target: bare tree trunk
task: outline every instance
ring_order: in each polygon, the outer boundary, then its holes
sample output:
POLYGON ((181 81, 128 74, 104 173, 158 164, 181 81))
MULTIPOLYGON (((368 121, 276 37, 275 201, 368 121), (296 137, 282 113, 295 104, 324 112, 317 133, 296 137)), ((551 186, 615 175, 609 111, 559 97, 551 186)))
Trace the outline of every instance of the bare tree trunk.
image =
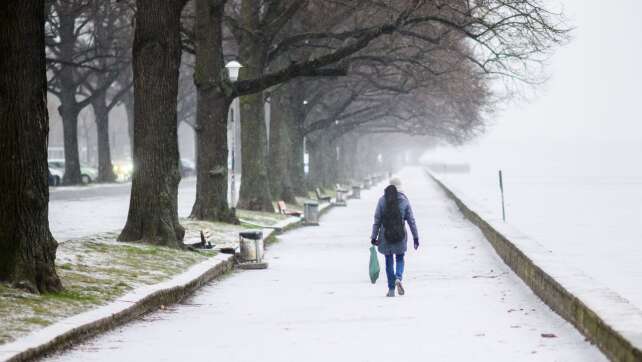
POLYGON ((359 180, 370 175, 371 174, 376 172, 378 163, 377 156, 380 149, 377 142, 372 135, 361 137, 358 144, 357 159, 358 168, 357 169, 357 177, 359 180))
MULTIPOLYGON (((78 145, 78 115, 80 111, 76 105, 76 99, 75 97, 76 87, 74 79, 74 71, 72 65, 63 65, 59 75, 61 88, 60 91, 60 103, 59 112, 61 116, 63 125, 65 164, 65 171, 62 184, 69 185, 81 184, 81 176, 78 145)), ((74 34, 76 17, 72 12, 62 12, 59 17, 60 27, 61 59, 66 62, 73 63, 74 49, 76 38, 74 34)))
POLYGON ((264 110, 263 101, 263 92, 242 97, 240 101, 241 105, 241 120, 242 128, 241 132, 242 144, 242 179, 238 207, 243 209, 274 212, 269 184, 267 161, 267 136, 266 127, 263 114, 264 110))
MULTIPOLYGON (((264 117, 264 105, 263 92, 245 96, 240 98, 241 117, 242 159, 242 178, 238 206, 240 208, 252 210, 274 212, 268 178, 267 133, 264 117)), ((259 34, 243 37, 240 46, 240 57, 245 61, 245 67, 241 69, 242 79, 248 79, 257 78, 262 75, 266 62, 265 57, 267 53, 264 48, 269 45, 262 41, 259 34)), ((260 2, 255 0, 243 0, 241 4, 241 12, 244 26, 249 29, 259 29, 260 2)))
POLYGON ((130 153, 133 160, 133 154, 134 146, 133 142, 134 138, 134 121, 135 117, 134 110, 134 100, 133 89, 130 89, 123 97, 123 101, 125 108, 127 117, 128 127, 128 135, 129 137, 130 153))
POLYGON ((323 185, 330 188, 334 187, 338 179, 338 162, 337 143, 328 139, 326 140, 324 139, 322 151, 322 155, 324 164, 324 180, 323 185))
POLYGON ((337 164, 335 143, 329 141, 329 137, 322 135, 318 135, 314 142, 309 142, 310 163, 309 167, 311 186, 314 187, 331 187, 335 184, 337 179, 336 170, 337 170, 336 165, 337 164))
POLYGON ((348 183, 358 178, 357 173, 357 168, 358 164, 357 157, 358 148, 360 137, 358 134, 351 134, 349 138, 348 137, 344 143, 345 150, 343 153, 345 162, 344 163, 344 174, 346 179, 344 182, 348 183))
POLYGON ((198 112, 204 115, 202 121, 206 122, 197 131, 197 182, 196 199, 190 216, 200 220, 207 220, 237 223, 234 210, 230 208, 227 199, 228 175, 227 160, 228 156, 227 141, 227 124, 226 111, 230 105, 230 100, 216 92, 208 94, 199 95, 198 112), (207 109, 207 114, 202 110, 207 109))
POLYGON ((79 113, 76 107, 65 102, 67 104, 62 104, 59 108, 59 112, 61 116, 63 125, 64 154, 65 156, 65 170, 63 180, 63 184, 68 185, 75 185, 81 183, 81 176, 78 143, 78 115, 79 113))
POLYGON ((92 103, 92 107, 94 111, 96 125, 97 135, 98 167, 98 182, 113 182, 116 180, 116 176, 113 171, 113 166, 111 156, 109 134, 109 110, 106 104, 106 95, 104 92, 95 98, 92 103))
POLYGON ((365 166, 367 149, 368 136, 361 138, 357 144, 356 159, 355 175, 355 179, 359 182, 365 176, 367 171, 365 166))
POLYGON ((195 45, 195 73, 194 78, 197 91, 197 109, 195 134, 197 139, 196 147, 197 151, 197 186, 195 203, 192 210, 191 217, 202 220, 208 220, 238 223, 233 210, 229 208, 227 200, 228 174, 227 115, 231 100, 220 92, 218 85, 221 81, 221 75, 224 69, 223 59, 221 55, 222 39, 222 24, 224 13, 224 1, 213 2, 209 0, 196 0, 195 45))
POLYGON ((301 79, 295 79, 287 87, 290 99, 290 108, 293 116, 288 120, 288 132, 290 136, 291 143, 289 161, 290 175, 293 186, 294 193, 299 196, 306 196, 307 188, 305 173, 304 154, 304 132, 305 106, 303 103, 305 99, 305 91, 304 93, 301 79))
POLYGON ((311 188, 322 187, 323 183, 324 164, 321 155, 320 146, 320 142, 311 141, 309 138, 306 144, 307 150, 309 154, 308 175, 308 183, 311 188))
POLYGON ((119 237, 119 241, 139 241, 173 247, 181 247, 185 231, 178 221, 177 201, 178 187, 180 179, 177 133, 177 110, 178 74, 181 57, 180 26, 180 15, 186 0, 169 0, 160 2, 153 0, 138 0, 133 52, 134 87, 135 101, 134 158, 135 169, 133 177, 129 211, 127 222, 119 237))
POLYGON ((49 230, 48 217, 47 155, 48 119, 46 104, 46 82, 44 32, 45 10, 44 1, 7 0, 0 3, 0 55, 0 106, 0 168, 4 170, 0 174, 0 222, 0 281, 7 281, 18 287, 34 292, 50 292, 62 290, 62 286, 55 270, 55 257, 57 245, 49 230))
POLYGON ((302 130, 298 120, 292 118, 291 123, 297 123, 289 127, 291 138, 291 144, 289 160, 290 177, 295 195, 301 196, 305 196, 307 191, 307 187, 305 174, 304 153, 304 139, 302 130))
POLYGON ((287 91, 288 85, 284 85, 281 89, 271 95, 271 110, 272 114, 270 123, 269 156, 270 166, 269 170, 271 191, 273 196, 279 200, 283 200, 290 203, 296 203, 296 199, 291 177, 291 161, 290 161, 292 142, 292 138, 289 133, 289 129, 288 125, 293 117, 292 111, 290 106, 289 95, 287 91))
POLYGON ((354 154, 356 150, 357 135, 350 133, 340 137, 338 144, 339 148, 338 157, 339 158, 337 166, 337 178, 340 183, 347 184, 352 178, 352 169, 354 165, 354 154))

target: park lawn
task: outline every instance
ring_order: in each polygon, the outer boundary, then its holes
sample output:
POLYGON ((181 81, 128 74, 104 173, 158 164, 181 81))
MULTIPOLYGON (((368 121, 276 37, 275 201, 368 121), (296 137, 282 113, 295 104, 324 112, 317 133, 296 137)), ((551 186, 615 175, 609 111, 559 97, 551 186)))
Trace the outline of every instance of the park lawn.
MULTIPOLYGON (((40 295, 31 294, 0 283, 0 344, 8 343, 29 333, 69 317, 111 302, 135 288, 159 283, 185 271, 191 266, 217 254, 210 250, 199 251, 179 250, 144 244, 116 242, 117 233, 112 232, 61 242, 58 247, 56 261, 57 271, 65 288, 63 292, 40 295)), ((234 246, 238 243, 238 233, 248 226, 189 220, 185 219, 180 222, 186 228, 185 243, 192 244, 200 241, 201 229, 209 241, 217 247, 234 246)), ((255 220, 276 223, 282 219, 281 215, 247 212, 255 220)))
POLYGON ((245 226, 251 227, 258 225, 268 226, 272 226, 288 218, 288 216, 277 213, 269 213, 253 211, 238 209, 240 210, 236 210, 237 217, 241 220, 241 223, 247 222, 249 224, 245 226))
MULTIPOLYGON (((322 195, 325 196, 329 196, 333 198, 334 200, 336 197, 336 188, 332 187, 328 188, 322 188, 320 187, 319 189, 322 195)), ((305 201, 309 200, 313 201, 317 201, 317 198, 315 190, 309 190, 307 194, 308 197, 302 199, 297 197, 297 202, 300 202, 301 204, 305 201)))

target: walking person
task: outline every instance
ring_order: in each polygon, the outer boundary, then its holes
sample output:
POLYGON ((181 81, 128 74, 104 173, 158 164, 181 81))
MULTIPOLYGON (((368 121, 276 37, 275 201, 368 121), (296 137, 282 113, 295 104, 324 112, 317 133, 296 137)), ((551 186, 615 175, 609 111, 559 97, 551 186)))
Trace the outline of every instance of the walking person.
POLYGON ((384 195, 379 200, 376 208, 371 238, 371 243, 377 246, 379 252, 385 256, 388 290, 387 297, 395 297, 395 289, 400 296, 405 294, 402 282, 404 267, 404 256, 407 250, 407 235, 404 223, 408 222, 413 238, 415 251, 419 246, 419 240, 417 228, 410 203, 406 195, 400 191, 401 181, 397 178, 391 178, 390 185, 385 188, 384 195))

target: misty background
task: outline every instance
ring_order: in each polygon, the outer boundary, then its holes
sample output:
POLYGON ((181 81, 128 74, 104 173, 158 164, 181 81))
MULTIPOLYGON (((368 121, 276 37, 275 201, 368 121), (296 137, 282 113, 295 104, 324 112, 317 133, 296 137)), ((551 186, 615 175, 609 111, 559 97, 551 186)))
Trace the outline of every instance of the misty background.
POLYGON ((639 100, 642 75, 638 60, 642 54, 642 44, 637 37, 642 31, 638 15, 642 10, 642 2, 633 0, 597 1, 565 0, 561 4, 574 29, 572 42, 556 51, 549 63, 548 71, 550 78, 537 92, 530 102, 516 101, 507 105, 490 120, 486 133, 466 146, 457 148, 455 153, 463 157, 475 157, 475 163, 483 161, 522 173, 558 172, 573 175, 585 174, 594 176, 615 173, 619 175, 640 175, 640 168, 635 163, 635 157, 642 149, 642 127, 639 121, 640 105, 639 100), (528 168, 522 168, 524 162, 530 163, 528 168))
POLYGON ((501 218, 501 205, 498 181, 498 170, 503 170, 506 201, 507 221, 552 251, 564 256, 569 264, 582 270, 603 285, 607 285, 638 306, 642 306, 642 272, 639 267, 642 254, 639 246, 642 236, 642 173, 639 158, 642 153, 642 127, 640 123, 640 88, 642 77, 639 61, 642 51, 642 25, 638 17, 642 10, 642 2, 633 0, 598 1, 563 0, 564 11, 574 29, 571 43, 560 48, 550 60, 548 71, 550 78, 529 102, 514 102, 507 105, 490 120, 484 135, 462 147, 442 147, 425 152, 424 160, 471 164, 471 174, 447 176, 448 182, 472 196, 493 213, 501 218))
MULTIPOLYGON (((450 158, 467 158, 477 165, 488 164, 521 174, 551 172, 573 175, 603 176, 607 173, 622 175, 639 176, 642 170, 629 162, 642 151, 642 127, 639 123, 639 101, 642 73, 638 60, 642 54, 642 42, 635 38, 642 30, 637 14, 642 13, 642 3, 635 0, 590 1, 576 0, 551 1, 560 5, 574 28, 572 41, 555 52, 548 65, 549 81, 539 87, 529 101, 518 100, 506 105, 489 119, 486 132, 465 146, 455 148, 449 147, 431 151, 429 155, 450 158), (524 162, 530 163, 528 168, 521 167, 524 162), (578 167, 568 168, 569 163, 578 167)), ((126 116, 123 105, 113 110, 110 123, 110 138, 115 160, 129 157, 129 139, 126 116)), ((95 165, 96 149, 87 151, 87 138, 90 146, 95 148, 95 127, 92 110, 88 107, 81 112, 79 119, 79 138, 82 161, 95 165)), ((48 99, 50 119, 49 147, 63 147, 62 128, 56 96, 48 99)), ((179 143, 182 157, 193 159, 193 130, 182 122, 179 126, 179 143)))

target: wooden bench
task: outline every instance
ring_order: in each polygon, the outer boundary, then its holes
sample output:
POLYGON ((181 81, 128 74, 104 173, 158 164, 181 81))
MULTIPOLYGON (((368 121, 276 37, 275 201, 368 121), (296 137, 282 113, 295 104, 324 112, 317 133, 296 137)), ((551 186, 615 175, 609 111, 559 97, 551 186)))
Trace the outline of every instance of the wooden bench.
POLYGON ((285 203, 282 199, 277 202, 277 207, 280 214, 299 217, 302 216, 302 213, 297 211, 288 211, 285 203))
POLYGON ((319 188, 316 188, 315 191, 316 196, 318 201, 331 202, 332 198, 333 197, 324 195, 321 193, 319 188))

